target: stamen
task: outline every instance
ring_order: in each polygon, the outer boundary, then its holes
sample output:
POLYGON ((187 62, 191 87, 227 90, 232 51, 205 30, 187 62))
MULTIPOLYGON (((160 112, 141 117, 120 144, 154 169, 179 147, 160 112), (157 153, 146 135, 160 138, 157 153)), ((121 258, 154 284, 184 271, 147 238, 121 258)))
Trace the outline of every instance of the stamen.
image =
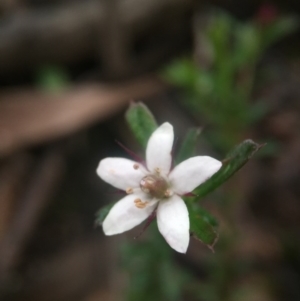
POLYGON ((148 203, 147 201, 145 202, 144 202, 140 199, 135 199, 134 201, 135 205, 137 208, 142 209, 146 207, 148 203))
POLYGON ((155 171, 159 176, 161 172, 161 169, 157 167, 156 169, 155 167, 155 171))
POLYGON ((126 189, 126 193, 128 194, 132 194, 133 192, 133 188, 129 187, 126 189))
POLYGON ((169 189, 166 190, 164 195, 166 196, 164 197, 168 197, 167 198, 172 196, 173 194, 173 192, 169 189))
POLYGON ((139 169, 139 164, 135 163, 133 166, 133 167, 135 170, 139 169))

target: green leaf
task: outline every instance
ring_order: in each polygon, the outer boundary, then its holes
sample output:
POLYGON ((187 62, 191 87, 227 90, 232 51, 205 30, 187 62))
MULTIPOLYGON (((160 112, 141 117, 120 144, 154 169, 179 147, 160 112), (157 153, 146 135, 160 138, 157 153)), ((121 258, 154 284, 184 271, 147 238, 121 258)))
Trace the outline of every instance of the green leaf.
POLYGON ((198 214, 202 216, 203 220, 204 220, 208 223, 213 227, 217 227, 218 226, 218 222, 215 217, 211 215, 208 211, 201 207, 202 206, 197 205, 197 210, 198 214))
POLYGON ((111 203, 111 204, 105 206, 101 208, 97 211, 96 216, 95 224, 96 226, 101 225, 102 225, 102 224, 104 220, 115 203, 111 203))
POLYGON ((38 71, 37 78, 37 85, 42 89, 48 92, 58 92, 62 90, 68 86, 70 82, 70 79, 68 73, 63 68, 57 67, 45 67, 38 71))
POLYGON ((193 61, 189 58, 181 58, 183 59, 176 60, 162 71, 162 77, 169 82, 178 86, 189 88, 193 89, 195 86, 195 84, 199 75, 199 71, 197 67, 193 61))
POLYGON ((182 144, 178 154, 176 158, 176 162, 179 163, 189 158, 194 155, 195 150, 197 141, 199 136, 201 132, 201 129, 199 128, 193 128, 189 130, 182 144))
POLYGON ((212 223, 211 222, 213 218, 213 220, 214 226, 216 222, 213 217, 209 214, 203 209, 196 205, 189 202, 186 202, 188 209, 189 213, 190 225, 190 230, 193 236, 198 239, 209 247, 209 248, 213 250, 213 248, 218 238, 218 234, 214 228, 212 223))
POLYGON ((204 183, 199 186, 193 192, 198 196, 193 199, 197 200, 200 197, 202 197, 214 190, 222 184, 243 166, 260 148, 265 145, 260 145, 256 143, 251 140, 246 140, 237 146, 230 152, 225 160, 223 160, 223 165, 220 170, 204 183))
POLYGON ((272 24, 271 24, 267 27, 263 33, 262 41, 264 47, 267 47, 273 43, 274 43, 291 33, 295 31, 299 26, 299 22, 296 17, 289 16, 291 17, 284 17, 277 20, 272 24))
POLYGON ((181 293, 188 280, 188 275, 186 271, 175 264, 173 258, 174 252, 168 245, 163 238, 154 224, 147 229, 147 235, 141 240, 135 242, 137 243, 128 242, 120 246, 122 254, 122 263, 130 278, 130 286, 127 287, 127 291, 124 300, 131 301, 136 301, 140 300, 147 301, 159 300, 170 301, 181 300, 181 293), (173 281, 167 281, 171 279, 173 281))
POLYGON ((262 51, 260 48, 260 35, 258 29, 250 23, 246 23, 244 24, 240 24, 236 27, 235 32, 235 45, 234 54, 233 61, 234 59, 235 68, 244 68, 247 66, 251 66, 256 63, 262 51))
POLYGON ((158 126, 156 121, 154 117, 148 108, 142 103, 132 103, 126 113, 125 116, 129 126, 137 140, 143 147, 146 147, 148 139, 158 126))

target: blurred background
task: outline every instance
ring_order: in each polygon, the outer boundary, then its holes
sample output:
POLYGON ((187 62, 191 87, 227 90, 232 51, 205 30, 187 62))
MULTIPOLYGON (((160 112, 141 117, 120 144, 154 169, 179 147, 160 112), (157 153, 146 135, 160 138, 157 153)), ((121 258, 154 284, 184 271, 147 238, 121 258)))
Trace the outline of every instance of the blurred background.
POLYGON ((0 0, 0 301, 30 301, 161 300, 166 301, 259 301, 300 300, 300 47, 298 19, 300 4, 297 0, 276 1, 246 0, 241 3, 235 0, 196 1, 189 0, 0 0), (211 219, 220 236, 213 252, 199 241, 192 240, 186 255, 174 253, 157 233, 156 222, 140 237, 134 240, 141 227, 114 237, 105 237, 100 227, 94 227, 97 209, 122 197, 97 177, 95 170, 102 157, 129 157, 115 139, 143 156, 144 152, 134 139, 124 119, 124 113, 131 100, 145 102, 160 123, 169 120, 174 126, 178 146, 190 127, 198 127, 202 130, 195 153, 223 159, 228 151, 245 139, 250 138, 259 143, 268 143, 237 174, 218 190, 201 201, 201 206, 213 215, 211 219))

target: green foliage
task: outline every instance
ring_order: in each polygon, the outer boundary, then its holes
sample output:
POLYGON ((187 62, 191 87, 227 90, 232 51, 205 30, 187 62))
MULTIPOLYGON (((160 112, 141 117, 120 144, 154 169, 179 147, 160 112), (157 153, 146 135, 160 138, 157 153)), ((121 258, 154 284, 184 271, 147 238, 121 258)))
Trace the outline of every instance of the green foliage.
POLYGON ((195 67, 193 62, 189 59, 183 59, 179 61, 176 61, 168 67, 168 68, 164 70, 164 74, 165 78, 170 80, 173 84, 180 86, 191 88, 193 89, 195 86, 199 73, 197 69, 195 67))
MULTIPOLYGON (((258 150, 263 146, 257 144, 250 140, 247 140, 234 148, 227 156, 220 171, 211 178, 194 190, 195 197, 191 198, 191 197, 186 198, 186 203, 188 208, 190 221, 190 230, 193 236, 201 241, 212 249, 217 240, 218 234, 215 228, 217 225, 217 221, 207 212, 195 202, 201 197, 203 197, 214 190, 222 184, 243 166, 254 154, 258 150)), ((194 152, 198 137, 201 131, 198 129, 191 129, 187 134, 179 151, 176 161, 178 163, 194 155, 194 152)))
POLYGON ((122 260, 124 267, 130 276, 130 284, 127 290, 127 301, 149 301, 158 300, 171 301, 182 300, 181 295, 188 277, 185 272, 174 264, 173 252, 168 245, 167 245, 155 226, 154 224, 147 231, 147 237, 144 239, 140 238, 136 243, 132 242, 126 244, 122 249, 122 260))
POLYGON ((194 116, 213 126, 210 130, 206 130, 204 135, 220 152, 227 152, 231 146, 238 142, 247 127, 262 118, 267 111, 267 107, 259 101, 252 102, 253 93, 256 75, 256 68, 262 56, 268 47, 296 29, 298 22, 293 18, 278 18, 267 24, 262 25, 255 19, 248 22, 239 22, 226 14, 219 12, 211 17, 206 27, 199 28, 201 38, 199 44, 200 49, 208 49, 210 53, 198 58, 198 65, 190 58, 184 58, 176 61, 163 71, 163 77, 184 90, 184 99, 183 103, 194 116))
MULTIPOLYGON (((223 165, 219 172, 215 174, 212 178, 207 181, 193 191, 197 195, 186 202, 188 207, 190 219, 190 230, 194 236, 212 248, 217 240, 218 235, 215 229, 217 223, 215 219, 199 206, 191 203, 196 201, 210 192, 214 190, 222 184, 243 166, 261 146, 250 140, 246 140, 232 150, 224 161, 223 165)), ((141 138, 145 137, 149 138, 156 126, 155 121, 151 113, 144 104, 139 103, 130 107, 126 115, 129 125, 136 137, 145 147, 148 141, 141 138)), ((202 130, 195 128, 197 129, 190 129, 185 138, 179 151, 176 161, 178 163, 194 155, 195 145, 202 130)))
POLYGON ((58 92, 65 88, 65 87, 69 85, 70 80, 68 75, 65 71, 64 69, 57 67, 44 67, 38 72, 37 79, 37 84, 40 88, 45 90, 49 92, 58 92))
POLYGON ((195 200, 199 199, 199 197, 203 197, 214 190, 222 184, 227 180, 243 166, 256 152, 263 146, 256 143, 251 140, 246 140, 240 144, 233 149, 227 156, 227 158, 223 161, 223 165, 219 171, 215 174, 208 180, 195 189, 194 192, 197 196, 195 200))
MULTIPOLYGON (((218 149, 223 153, 243 138, 246 127, 262 118, 267 111, 267 107, 261 102, 252 102, 256 73, 256 67, 264 52, 270 45, 295 29, 296 23, 294 19, 289 18, 281 19, 277 18, 267 25, 259 24, 257 20, 241 23, 224 14, 218 14, 213 18, 204 33, 203 42, 211 52, 209 56, 208 64, 197 66, 191 59, 187 58, 177 61, 164 71, 164 75, 168 80, 182 88, 185 94, 184 103, 196 118, 200 118, 213 126, 204 132, 205 137, 218 149)), ((188 275, 182 267, 175 264, 174 251, 167 245, 155 226, 151 225, 148 229, 146 237, 141 238, 136 243, 131 242, 122 247, 122 264, 130 276, 130 280, 125 299, 129 301, 138 301, 163 300, 170 301, 183 300, 183 292, 187 285, 188 275)), ((185 198, 189 213, 191 234, 212 249, 218 238, 217 228, 218 224, 215 218, 197 203, 200 199, 212 192, 237 172, 262 146, 250 140, 245 140, 228 153, 221 169, 207 181, 194 190, 195 196, 185 198)), ((235 231, 227 235, 231 237, 225 244, 225 251, 219 253, 211 260, 209 274, 207 283, 196 284, 199 294, 192 297, 201 300, 229 300, 227 292, 232 284, 231 280, 236 272, 231 261, 232 253, 230 247, 234 242, 235 231)), ((146 147, 148 139, 157 126, 155 119, 152 114, 143 103, 133 103, 126 113, 126 119, 133 134, 142 147, 146 147)), ((197 129, 191 129, 184 139, 176 159, 178 163, 194 155, 196 143, 201 131, 197 129)), ((113 204, 105 207, 97 213, 96 224, 101 224, 113 204)))
MULTIPOLYGON (((137 301, 142 300, 147 301, 158 300, 175 301, 180 299, 186 277, 185 273, 174 265, 173 252, 158 232, 152 225, 147 231, 147 240, 139 241, 135 244, 131 243, 126 244, 122 249, 122 262, 130 276, 130 284, 127 289, 126 294, 126 300, 131 301, 137 301)), ((133 103, 126 113, 126 120, 133 134, 139 143, 145 148, 149 138, 157 126, 155 119, 147 107, 141 103, 133 103)))
POLYGON ((282 18, 276 20, 276 21, 269 25, 264 28, 263 39, 264 46, 267 47, 271 44, 278 41, 279 40, 299 28, 299 20, 294 17, 284 17, 282 18))
POLYGON ((142 103, 132 103, 127 111, 125 116, 128 124, 133 134, 138 142, 145 148, 148 140, 150 136, 158 126, 154 117, 148 108, 142 103))
POLYGON ((96 216, 95 225, 102 225, 102 224, 104 220, 115 203, 111 203, 111 204, 105 206, 101 208, 97 211, 96 216))
MULTIPOLYGON (((174 264, 174 252, 166 243, 153 224, 147 231, 147 237, 139 240, 136 244, 132 242, 123 246, 122 250, 122 262, 130 276, 130 284, 127 288, 125 299, 129 301, 137 301, 142 300, 147 301, 158 300, 171 301, 182 300, 182 296, 188 280, 190 276, 180 267, 174 264)), ((218 234, 216 230, 218 223, 214 217, 195 202, 200 198, 204 196, 218 187, 244 165, 250 158, 261 146, 250 140, 246 140, 235 148, 227 157, 223 163, 223 168, 210 179, 195 189, 196 197, 186 197, 186 203, 188 208, 190 221, 190 229, 192 236, 196 238, 208 246, 212 250, 218 238, 218 234)), ((126 114, 126 119, 134 135, 141 144, 145 147, 150 136, 157 127, 156 121, 151 113, 144 104, 132 104, 126 114)), ((191 129, 187 134, 177 157, 177 161, 180 162, 194 155, 195 147, 200 133, 200 129, 191 129)), ((101 224, 114 204, 111 204, 98 211, 97 216, 96 224, 101 224)))
POLYGON ((190 221, 190 231, 193 236, 208 246, 213 250, 214 245, 217 241, 218 235, 214 227, 217 223, 215 219, 207 212, 199 206, 191 203, 188 200, 186 203, 188 208, 190 221))

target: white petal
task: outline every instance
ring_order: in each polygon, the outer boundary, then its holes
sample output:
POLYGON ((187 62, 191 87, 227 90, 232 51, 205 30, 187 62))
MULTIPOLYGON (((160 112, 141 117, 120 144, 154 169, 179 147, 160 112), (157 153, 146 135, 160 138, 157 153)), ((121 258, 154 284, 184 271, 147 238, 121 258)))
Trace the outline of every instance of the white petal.
POLYGON ((187 208, 183 200, 179 196, 175 195, 169 199, 160 201, 157 211, 157 219, 158 229, 170 246, 178 252, 182 253, 186 253, 188 247, 190 235, 189 230, 190 225, 189 222, 189 217, 187 208))
POLYGON ((135 194, 129 195, 125 197, 116 203, 112 208, 105 219, 103 223, 103 230, 106 235, 112 235, 122 233, 133 228, 138 225, 146 219, 153 211, 157 203, 146 199, 146 194, 141 193, 139 194, 135 194), (134 202, 137 198, 143 201, 147 201, 152 202, 144 208, 137 208, 134 202))
POLYGON ((206 156, 198 156, 187 159, 175 167, 172 171, 169 176, 169 180, 172 186, 173 190, 177 193, 181 195, 192 191, 198 186, 204 182, 214 174, 221 168, 222 164, 221 162, 213 158, 206 156))
POLYGON ((108 158, 101 160, 97 169, 97 173, 101 179, 115 187, 124 190, 128 188, 134 188, 138 187, 141 180, 147 173, 146 169, 140 164, 128 159, 120 158, 108 158), (134 168, 138 166, 137 170, 134 168))
POLYGON ((152 172, 154 172, 156 168, 159 168, 164 175, 168 174, 170 170, 172 161, 172 156, 171 154, 174 137, 173 126, 167 122, 163 124, 158 128, 154 131, 149 140, 147 145, 146 154, 147 168, 152 172))

